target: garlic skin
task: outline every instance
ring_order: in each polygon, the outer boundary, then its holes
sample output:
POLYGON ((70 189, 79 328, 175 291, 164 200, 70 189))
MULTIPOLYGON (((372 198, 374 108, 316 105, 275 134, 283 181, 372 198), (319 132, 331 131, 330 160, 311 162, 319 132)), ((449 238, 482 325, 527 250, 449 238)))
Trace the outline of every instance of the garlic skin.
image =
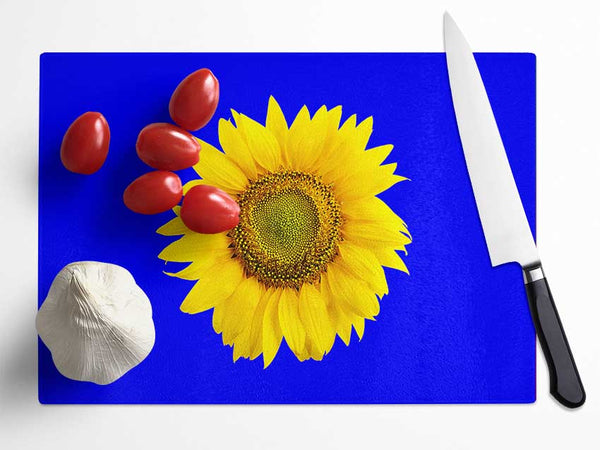
POLYGON ((63 268, 54 279, 48 294, 37 314, 36 327, 41 339, 50 350, 55 364, 60 373, 71 379, 105 385, 113 382, 144 360, 154 346, 155 332, 150 301, 128 270, 118 265, 89 261, 71 263, 63 268))

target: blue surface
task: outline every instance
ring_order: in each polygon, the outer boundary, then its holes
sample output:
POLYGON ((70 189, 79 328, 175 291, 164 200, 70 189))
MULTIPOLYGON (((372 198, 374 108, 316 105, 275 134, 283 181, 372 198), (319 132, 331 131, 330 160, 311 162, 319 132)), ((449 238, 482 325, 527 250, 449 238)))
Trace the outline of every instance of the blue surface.
MULTIPOLYGON (((43 54, 41 58, 39 222, 39 304, 44 300, 54 276, 68 263, 82 259, 118 263, 130 270, 152 301, 157 343, 147 359, 112 385, 102 386, 68 380, 57 371, 47 348, 39 341, 39 396, 41 403, 482 403, 533 402, 535 398, 535 337, 529 314, 519 266, 512 264, 491 268, 468 177, 452 107, 444 54, 43 54), (264 122, 269 94, 275 96, 289 120, 305 103, 313 113, 320 105, 343 105, 344 119, 355 112, 361 120, 372 114, 375 124, 370 146, 392 143, 396 146, 388 161, 398 161, 398 173, 410 177, 381 196, 407 223, 414 238, 406 262, 412 275, 387 270, 390 295, 383 299, 377 322, 367 322, 364 338, 359 342, 354 334, 349 348, 337 339, 332 351, 322 362, 298 362, 284 343, 270 368, 262 369, 262 360, 232 362, 232 349, 223 345, 211 325, 211 313, 185 315, 178 308, 193 283, 163 276, 164 264, 156 256, 172 239, 155 234, 156 229, 173 216, 170 212, 155 216, 141 216, 128 211, 121 202, 123 189, 134 179, 149 169, 137 158, 134 147, 139 129, 152 122, 169 121, 168 102, 173 89, 184 76, 201 67, 210 67, 221 82, 221 100, 215 117, 230 117, 229 107, 264 122), (111 127, 111 147, 105 166, 94 176, 74 175, 63 168, 58 155, 62 136, 72 120, 87 110, 103 112, 111 127)), ((531 54, 477 54, 477 58, 531 226, 535 230, 535 56, 531 54)), ((217 119, 195 135, 217 145, 217 119)), ((194 176, 189 170, 180 173, 184 181, 194 176)))

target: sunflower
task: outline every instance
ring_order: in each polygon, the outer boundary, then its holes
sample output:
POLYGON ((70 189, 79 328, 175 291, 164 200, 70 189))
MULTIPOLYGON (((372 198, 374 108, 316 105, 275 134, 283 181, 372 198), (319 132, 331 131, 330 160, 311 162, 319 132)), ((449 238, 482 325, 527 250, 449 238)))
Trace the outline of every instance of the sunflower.
POLYGON ((173 210, 177 216, 157 230, 158 234, 182 237, 165 248, 158 257, 166 261, 191 263, 183 270, 167 275, 197 281, 181 304, 181 311, 192 314, 213 310, 212 322, 215 332, 222 335, 224 345, 232 346, 234 362, 241 357, 253 359, 262 354, 265 368, 273 361, 283 340, 299 360, 320 360, 331 350, 337 335, 348 346, 353 327, 360 340, 363 336, 365 319, 374 320, 380 309, 379 301, 388 291, 383 266, 409 273, 397 251, 404 251, 411 238, 405 224, 377 195, 406 178, 395 174, 396 163, 381 165, 393 149, 392 144, 366 149, 372 130, 372 117, 358 124, 354 114, 341 125, 341 106, 328 110, 324 105, 311 117, 307 107, 303 106, 289 127, 278 103, 270 97, 265 126, 232 110, 233 122, 221 118, 218 129, 219 139, 223 152, 203 140, 200 162, 193 168, 201 178, 184 185, 184 194, 195 185, 206 184, 218 187, 236 199, 240 207, 240 222, 233 230, 218 234, 199 234, 187 229, 179 217, 179 206, 173 210))

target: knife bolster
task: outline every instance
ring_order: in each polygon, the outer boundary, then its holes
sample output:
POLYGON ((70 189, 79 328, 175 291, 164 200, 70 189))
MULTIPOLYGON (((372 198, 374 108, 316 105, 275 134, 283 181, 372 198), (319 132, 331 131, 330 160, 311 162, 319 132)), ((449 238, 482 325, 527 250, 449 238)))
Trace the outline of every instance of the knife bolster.
POLYGON ((524 281, 526 285, 545 278, 545 276, 541 264, 533 266, 523 267, 523 271, 524 281))

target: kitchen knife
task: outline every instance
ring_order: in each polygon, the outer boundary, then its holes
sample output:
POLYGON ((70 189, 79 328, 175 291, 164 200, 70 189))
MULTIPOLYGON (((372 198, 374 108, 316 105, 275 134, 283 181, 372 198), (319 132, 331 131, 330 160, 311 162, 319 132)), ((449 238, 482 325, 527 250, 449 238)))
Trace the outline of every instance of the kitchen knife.
POLYGON ((450 15, 446 13, 444 17, 444 36, 447 64, 453 103, 464 154, 492 266, 496 266, 510 262, 517 262, 521 265, 530 309, 535 328, 549 369, 551 394, 562 404, 570 408, 580 407, 585 401, 586 395, 561 322, 545 277, 537 249, 520 198, 486 91, 472 52, 465 38, 450 15))

